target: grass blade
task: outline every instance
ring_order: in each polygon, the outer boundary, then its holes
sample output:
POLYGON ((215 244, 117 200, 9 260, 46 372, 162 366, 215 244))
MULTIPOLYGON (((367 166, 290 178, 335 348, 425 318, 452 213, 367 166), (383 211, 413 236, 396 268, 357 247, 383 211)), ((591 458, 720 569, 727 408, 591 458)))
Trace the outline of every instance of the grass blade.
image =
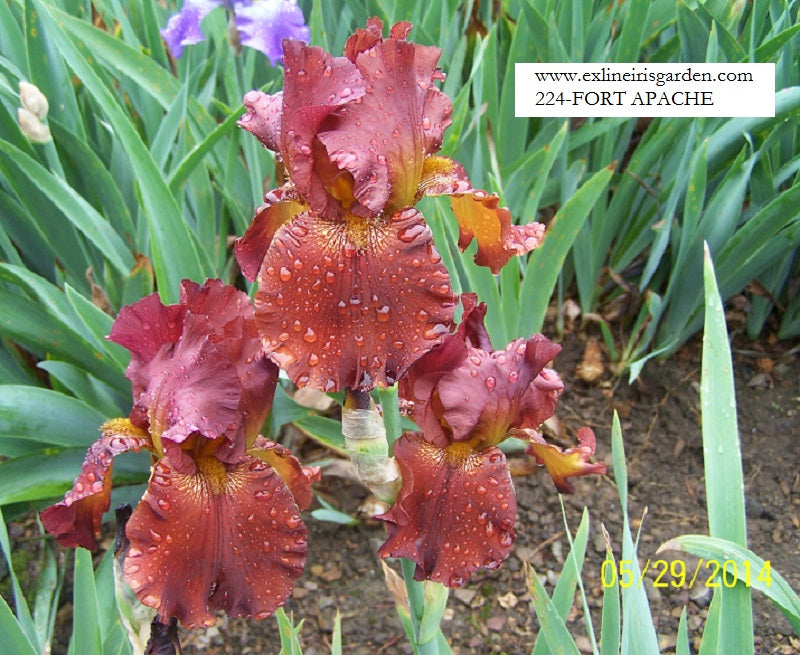
MULTIPOLYGON (((746 547, 746 523, 744 501, 744 489, 731 356, 725 321, 724 310, 717 286, 710 254, 706 244, 704 260, 704 278, 706 298, 706 311, 703 344, 701 390, 702 423, 707 505, 711 536, 726 539, 746 547)), ((720 587, 715 594, 719 596, 720 612, 719 642, 716 651, 719 655, 734 652, 744 655, 754 652, 752 607, 749 589, 742 583, 732 588, 720 587)))
POLYGON ((720 582, 720 586, 727 586, 727 582, 734 576, 748 587, 754 588, 767 596, 784 614, 792 625, 796 633, 800 636, 800 599, 780 573, 772 569, 769 562, 764 560, 748 549, 728 540, 702 535, 687 534, 674 538, 660 546, 657 552, 668 550, 677 550, 694 555, 708 561, 722 562, 726 569, 724 577, 720 582))
POLYGON ((524 311, 520 315, 516 334, 528 335, 541 329, 546 309, 565 259, 577 235, 593 206, 610 181, 613 171, 613 165, 596 173, 566 202, 556 215, 541 246, 534 251, 530 257, 520 292, 520 304, 524 311))

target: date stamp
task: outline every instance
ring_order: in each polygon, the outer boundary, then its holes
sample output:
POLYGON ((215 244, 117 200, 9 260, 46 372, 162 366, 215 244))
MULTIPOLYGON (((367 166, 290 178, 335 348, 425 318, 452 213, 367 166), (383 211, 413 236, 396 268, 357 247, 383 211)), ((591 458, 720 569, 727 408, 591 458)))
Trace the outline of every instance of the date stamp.
POLYGON ((668 560, 664 559, 647 560, 643 568, 638 569, 632 560, 605 560, 600 568, 603 587, 612 587, 616 585, 625 588, 634 586, 641 587, 644 579, 649 573, 653 579, 653 586, 657 588, 692 589, 698 586, 713 588, 725 587, 732 588, 740 581, 749 589, 755 581, 767 587, 771 585, 771 570, 770 561, 766 560, 758 567, 753 567, 750 561, 721 560, 700 558, 693 567, 681 559, 668 560))

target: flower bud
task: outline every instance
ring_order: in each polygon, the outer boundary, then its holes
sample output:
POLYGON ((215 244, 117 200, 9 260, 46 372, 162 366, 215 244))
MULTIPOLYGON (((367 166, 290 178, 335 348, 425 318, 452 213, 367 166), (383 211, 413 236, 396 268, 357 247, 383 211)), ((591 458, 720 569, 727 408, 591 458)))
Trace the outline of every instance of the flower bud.
POLYGON ((49 107, 47 99, 37 86, 27 82, 21 81, 19 84, 20 96, 20 100, 24 108, 36 116, 39 120, 43 120, 47 115, 49 107))
POLYGON ((25 136, 31 141, 35 143, 46 143, 52 140, 52 136, 48 126, 40 121, 39 117, 24 107, 18 108, 18 121, 20 129, 25 136))

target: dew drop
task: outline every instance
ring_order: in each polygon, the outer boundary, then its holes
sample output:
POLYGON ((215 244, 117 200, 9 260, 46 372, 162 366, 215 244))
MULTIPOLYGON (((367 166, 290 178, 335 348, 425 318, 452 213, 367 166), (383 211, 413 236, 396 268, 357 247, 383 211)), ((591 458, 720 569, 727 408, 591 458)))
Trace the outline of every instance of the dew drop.
POLYGON ((310 366, 315 366, 318 364, 320 359, 319 356, 314 353, 311 353, 308 358, 308 362, 310 366))
POLYGON ((303 336, 304 341, 308 343, 314 343, 317 339, 317 335, 309 326, 303 336))
POLYGON ((291 278, 292 276, 291 272, 288 268, 284 266, 285 267, 281 267, 279 275, 280 279, 284 282, 288 282, 291 278))
POLYGON ((390 307, 387 305, 382 306, 376 309, 377 316, 378 322, 388 322, 389 318, 390 307))
POLYGON ((296 270, 301 270, 303 267, 303 262, 299 259, 295 259, 293 262, 293 268, 296 270))
POLYGON ((430 340, 438 339, 448 333, 448 329, 447 326, 441 323, 434 323, 429 326, 423 333, 424 338, 430 340))
POLYGON ((508 375, 508 380, 511 384, 512 383, 516 382, 519 378, 519 372, 515 371, 511 371, 508 375))
POLYGON ((170 509, 171 509, 171 504, 167 499, 161 498, 157 501, 158 506, 163 510, 166 511, 170 509))
POLYGON ((421 235, 425 232, 425 226, 418 224, 414 224, 399 230, 397 235, 399 240, 405 243, 411 243, 417 239, 421 235))
POLYGON ((494 389, 496 385, 496 378, 492 376, 490 376, 486 378, 485 383, 488 389, 494 389))

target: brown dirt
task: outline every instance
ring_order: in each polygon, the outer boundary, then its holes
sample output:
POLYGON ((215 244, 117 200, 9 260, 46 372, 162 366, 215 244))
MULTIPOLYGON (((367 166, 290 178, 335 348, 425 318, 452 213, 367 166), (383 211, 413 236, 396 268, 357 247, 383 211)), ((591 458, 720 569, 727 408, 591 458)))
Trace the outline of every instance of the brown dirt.
MULTIPOLYGON (((583 574, 595 628, 599 634, 602 587, 600 572, 606 549, 599 526, 606 526, 619 559, 621 547, 621 513, 611 465, 610 430, 612 411, 616 408, 621 417, 628 466, 631 519, 636 530, 645 507, 648 511, 641 526, 640 563, 665 557, 655 553, 659 545, 678 534, 707 532, 699 396, 700 342, 696 339, 667 362, 651 362, 633 387, 613 379, 608 370, 594 386, 576 381, 576 369, 583 352, 583 340, 571 335, 555 364, 567 384, 557 413, 568 436, 587 423, 596 431, 598 457, 609 464, 608 476, 578 479, 576 495, 563 497, 571 530, 576 530, 585 503, 590 508, 591 530, 583 574)), ((749 547, 782 573, 795 590, 800 589, 800 476, 796 464, 800 456, 800 385, 797 374, 798 356, 789 343, 772 346, 744 342, 735 352, 739 421, 747 499, 749 547)), ((381 525, 365 524, 350 528, 309 519, 309 565, 286 609, 304 621, 301 635, 306 655, 329 654, 333 620, 337 608, 342 616, 344 651, 351 655, 401 654, 410 652, 375 552, 385 536, 381 525)), ((527 591, 522 561, 531 561, 540 576, 546 576, 548 593, 568 551, 558 497, 549 478, 542 472, 515 478, 518 499, 517 538, 512 554, 497 572, 479 572, 465 587, 452 593, 442 626, 457 655, 495 653, 529 655, 539 627, 527 591)), ((663 652, 673 652, 680 611, 686 605, 693 650, 698 648, 711 591, 696 583, 694 589, 654 588, 652 568, 645 581, 663 652)), ((277 653, 280 648, 274 621, 221 620, 216 628, 183 636, 187 654, 277 653)), ((757 653, 798 653, 800 644, 782 614, 755 591, 754 619, 757 653)), ((358 485, 326 476, 320 489, 344 511, 354 513, 368 494, 358 485)), ((575 602, 567 623, 583 652, 590 652, 579 599, 575 602)))

